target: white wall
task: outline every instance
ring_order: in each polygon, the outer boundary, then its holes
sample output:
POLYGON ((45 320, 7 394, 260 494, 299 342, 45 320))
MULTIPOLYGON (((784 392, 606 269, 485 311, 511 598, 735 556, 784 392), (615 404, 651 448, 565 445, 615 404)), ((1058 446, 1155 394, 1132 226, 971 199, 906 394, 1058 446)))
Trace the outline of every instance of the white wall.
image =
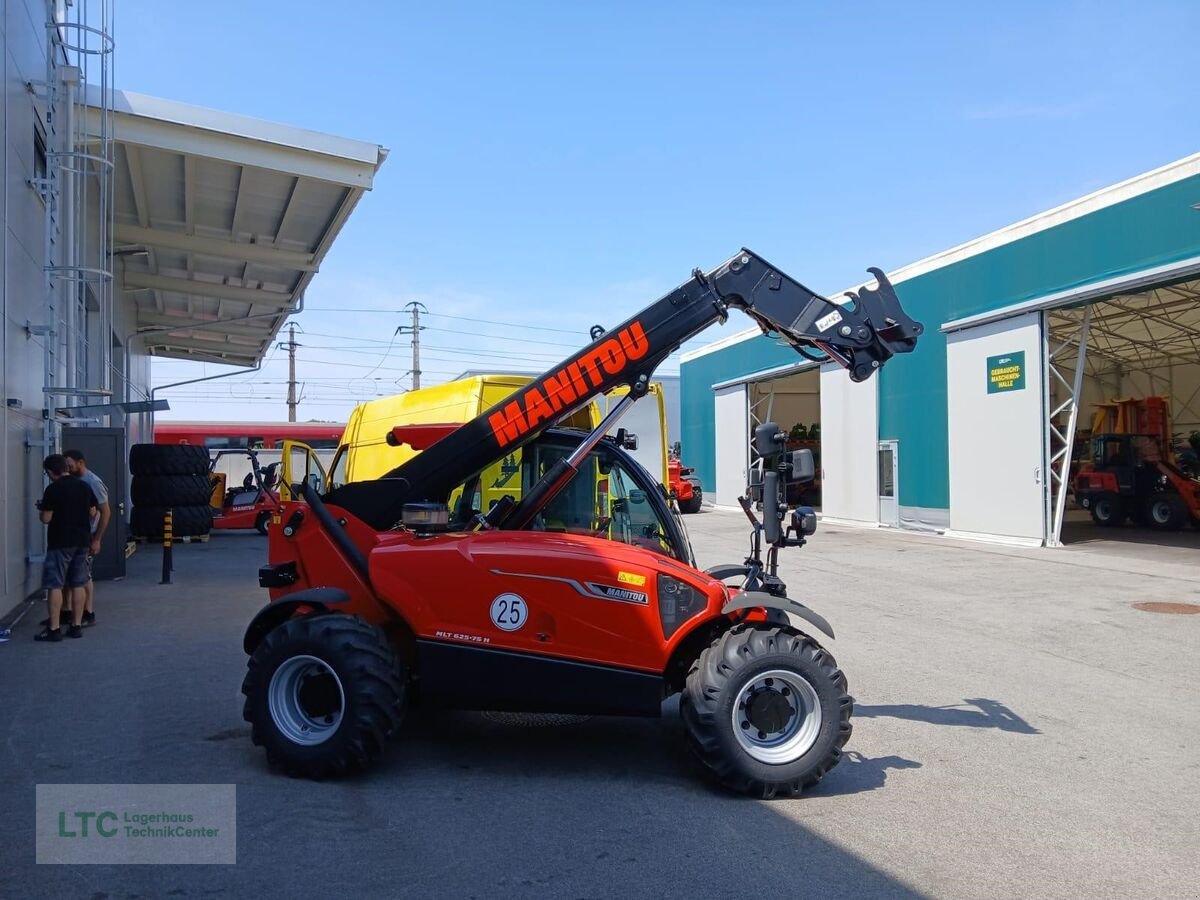
POLYGON ((820 403, 822 482, 822 512, 825 517, 867 523, 878 523, 878 376, 857 384, 851 381, 840 366, 829 364, 820 369, 820 403))
MULTIPOLYGON (((4 199, 0 212, 0 248, 3 278, 0 288, 0 348, 3 352, 0 379, 2 438, 0 459, 0 616, 40 587, 40 565, 26 562, 29 556, 40 556, 44 548, 44 528, 35 519, 33 503, 43 491, 42 458, 55 449, 44 445, 45 342, 53 339, 57 363, 52 379, 60 385, 65 377, 64 348, 71 337, 62 321, 61 302, 52 310, 45 277, 45 204, 29 182, 35 175, 34 125, 44 110, 44 98, 28 91, 27 84, 44 85, 46 78, 46 7, 40 0, 5 0, 1 22, 4 57, 4 88, 0 102, 3 126, 4 199), (52 339, 26 332, 26 323, 53 327, 58 334, 52 339)), ((101 334, 99 313, 90 311, 87 322, 88 352, 85 387, 102 387, 106 384, 103 347, 111 338, 101 334)), ((142 399, 150 383, 149 361, 136 343, 130 358, 130 396, 115 392, 113 400, 142 399)), ((114 331, 121 338, 135 328, 132 300, 118 297, 113 313, 114 331)), ((120 414, 93 424, 122 426, 120 414)), ((125 386, 115 372, 111 385, 117 392, 125 386)), ((135 430, 142 425, 140 417, 127 424, 135 430)))
POLYGON ((747 387, 744 383, 731 386, 718 389, 714 392, 714 415, 716 442, 715 453, 716 475, 713 491, 713 502, 717 507, 738 509, 738 498, 746 494, 749 460, 749 443, 747 387))
MULTIPOLYGON (((947 335, 947 356, 950 523, 953 532, 1024 544, 1041 544, 1044 537, 1045 508, 1044 437, 1045 433, 1042 376, 1043 343, 1040 313, 1031 313, 947 335), (989 393, 988 357, 1012 355, 1024 352, 1024 388, 989 393)), ((904 444, 899 447, 900 466, 904 465, 904 444)))
POLYGON ((37 99, 26 89, 26 83, 46 81, 44 5, 34 0, 9 0, 3 6, 4 86, 2 103, 4 187, 2 242, 3 283, 0 287, 3 339, 3 371, 0 394, 3 398, 3 446, 0 464, 0 531, 3 559, 0 569, 0 615, 37 587, 39 571, 26 564, 26 556, 43 552, 43 528, 36 523, 33 504, 42 490, 41 462, 46 450, 36 445, 43 439, 43 336, 28 336, 25 323, 45 324, 44 251, 45 207, 39 195, 27 182, 34 177, 34 133, 37 99))

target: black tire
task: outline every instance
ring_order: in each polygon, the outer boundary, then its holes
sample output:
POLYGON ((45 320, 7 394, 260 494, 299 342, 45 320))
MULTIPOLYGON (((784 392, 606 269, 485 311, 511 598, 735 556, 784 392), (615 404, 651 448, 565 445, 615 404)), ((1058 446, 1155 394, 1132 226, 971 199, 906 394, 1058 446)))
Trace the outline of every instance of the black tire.
POLYGON ((1095 524, 1107 527, 1121 526, 1126 521, 1127 513, 1124 503, 1117 494, 1110 492, 1101 492, 1092 497, 1089 506, 1089 511, 1095 524))
POLYGON ((686 514, 694 514, 700 512, 702 505, 702 496, 697 490, 690 499, 677 501, 681 513, 686 514))
POLYGON ((205 447, 194 445, 174 444, 170 445, 148 444, 137 444, 132 446, 129 459, 130 471, 133 476, 146 475, 158 476, 175 475, 207 475, 210 467, 210 459, 208 451, 205 447))
MULTIPOLYGON (((765 799, 798 795, 803 789, 818 782, 838 761, 852 730, 853 699, 847 692, 846 680, 832 656, 809 637, 789 627, 761 624, 742 624, 725 633, 701 653, 688 675, 681 699, 681 713, 691 749, 710 774, 729 789, 765 799), (801 745, 798 757, 780 762, 763 762, 744 748, 734 729, 734 705, 740 693, 765 673, 780 671, 799 676, 813 691, 820 714, 819 727, 810 743, 801 745)), ((785 690, 764 689, 763 694, 786 696, 785 690)), ((797 720, 800 729, 813 712, 797 720)))
POLYGON ((212 509, 208 504, 176 507, 146 506, 133 506, 130 519, 130 531, 133 536, 159 540, 163 535, 163 526, 164 514, 169 507, 172 511, 172 529, 173 537, 190 537, 207 535, 212 529, 212 509))
POLYGON ((209 476, 205 475, 137 475, 132 478, 130 488, 133 505, 183 507, 205 505, 209 504, 212 492, 212 486, 209 476))
POLYGON ((1150 496, 1146 502, 1145 513, 1147 524, 1158 530, 1171 531, 1180 530, 1189 520, 1190 514, 1185 501, 1177 494, 1169 492, 1160 492, 1150 496))
POLYGON ((271 518, 271 514, 265 511, 260 513, 256 518, 255 527, 258 532, 263 535, 267 535, 271 518))
MULTIPOLYGON (((290 619, 268 633, 251 657, 241 691, 246 697, 243 714, 252 727, 252 742, 266 749, 269 764, 291 776, 323 779, 363 770, 379 758, 403 719, 406 696, 404 674, 394 651, 383 632, 359 618, 341 614, 328 614, 290 619), (306 745, 291 739, 271 708, 272 683, 277 676, 287 682, 287 668, 305 664, 298 656, 315 658, 324 669, 310 665, 311 677, 321 679, 315 689, 326 690, 306 712, 331 730, 320 742, 306 745), (331 706, 329 690, 340 688, 339 713, 321 717, 331 706)), ((303 675, 294 695, 298 698, 309 681, 303 675)), ((288 716, 277 699, 276 709, 286 723, 288 716)), ((279 693, 286 697, 290 693, 281 686, 279 693)))

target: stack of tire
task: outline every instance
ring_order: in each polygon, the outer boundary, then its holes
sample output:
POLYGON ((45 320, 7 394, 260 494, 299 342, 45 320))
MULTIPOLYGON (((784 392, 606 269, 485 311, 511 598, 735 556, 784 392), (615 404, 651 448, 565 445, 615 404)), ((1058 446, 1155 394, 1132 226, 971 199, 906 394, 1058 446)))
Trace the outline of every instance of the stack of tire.
POLYGON ((132 504, 130 531, 136 538, 159 539, 163 538, 165 512, 172 511, 173 538, 207 535, 212 530, 211 484, 209 472, 210 458, 206 448, 194 445, 137 444, 131 448, 129 461, 132 478, 130 489, 132 504))

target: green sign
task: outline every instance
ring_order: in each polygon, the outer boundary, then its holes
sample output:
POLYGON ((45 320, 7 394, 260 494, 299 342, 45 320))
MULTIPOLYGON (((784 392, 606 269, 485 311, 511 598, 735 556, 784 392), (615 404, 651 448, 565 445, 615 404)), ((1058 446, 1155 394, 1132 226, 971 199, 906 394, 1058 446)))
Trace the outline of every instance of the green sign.
POLYGON ((1015 353, 988 357, 986 361, 988 378, 987 389, 988 394, 1010 391, 1023 390, 1025 386, 1025 354, 1023 350, 1015 353))

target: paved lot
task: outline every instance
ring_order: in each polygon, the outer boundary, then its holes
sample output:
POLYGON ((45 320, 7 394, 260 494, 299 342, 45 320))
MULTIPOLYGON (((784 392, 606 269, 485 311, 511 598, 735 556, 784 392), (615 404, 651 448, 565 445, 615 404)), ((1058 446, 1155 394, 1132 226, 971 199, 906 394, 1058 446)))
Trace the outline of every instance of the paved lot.
MULTIPOLYGON (((38 614, 29 615, 0 650, 0 799, 0 866, 6 895, 27 897, 428 896, 658 897, 663 896, 1195 897, 1200 877, 1200 711, 1196 702, 1200 616, 1151 615, 1130 607, 1139 600, 1200 602, 1200 566, 1087 551, 1015 551, 857 529, 825 527, 808 548, 787 551, 785 569, 793 592, 831 619, 840 634, 832 646, 858 700, 851 754, 815 791, 798 800, 763 803, 717 793, 688 775, 670 705, 666 722, 596 719, 577 726, 519 727, 467 713, 411 721, 378 770, 352 782, 313 784, 271 774, 240 717, 241 630, 264 596, 252 583, 266 542, 257 536, 223 536, 179 551, 175 586, 159 588, 154 554, 138 553, 125 583, 101 585, 98 626, 81 640, 41 646, 30 640, 38 614), (31 815, 36 782, 235 782, 238 786, 238 866, 34 866, 31 815)), ((689 520, 701 564, 739 559, 745 546, 744 519, 706 512, 689 520)))

